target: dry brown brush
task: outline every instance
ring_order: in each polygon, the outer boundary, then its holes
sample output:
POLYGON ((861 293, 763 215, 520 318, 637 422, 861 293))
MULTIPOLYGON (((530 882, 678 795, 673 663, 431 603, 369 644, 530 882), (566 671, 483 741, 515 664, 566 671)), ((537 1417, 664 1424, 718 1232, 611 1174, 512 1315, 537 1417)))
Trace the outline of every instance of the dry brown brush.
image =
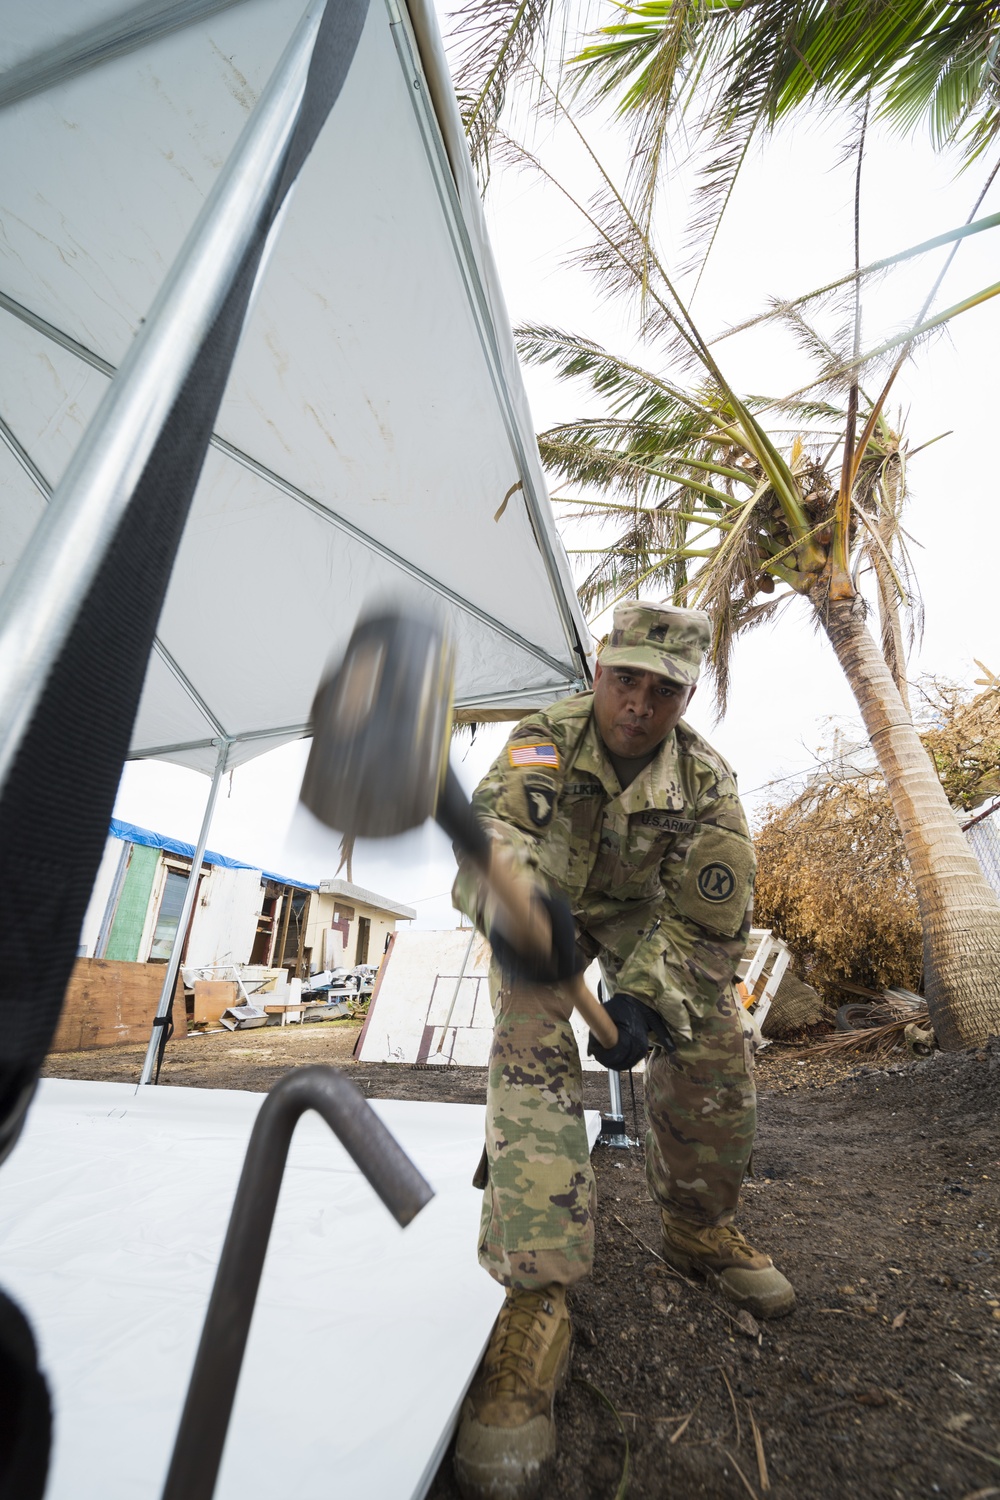
POLYGON ((758 861, 754 923, 773 928, 793 950, 802 977, 835 1004, 849 997, 841 988, 846 982, 878 991, 891 984, 917 989, 921 970, 921 934, 916 898, 896 819, 881 775, 870 774, 804 791, 784 807, 770 806, 755 839, 758 861))
MULTIPOLYGON (((786 803, 767 806, 755 838, 758 861, 754 924, 773 928, 792 949, 799 973, 834 1005, 855 997, 851 985, 879 992, 890 985, 919 991, 921 979, 921 932, 915 893, 899 828, 880 772, 848 767, 816 779, 786 803)), ((952 684, 926 679, 917 686, 924 706, 922 737, 954 806, 967 809, 1000 787, 1000 693, 993 689, 968 702, 952 684)))
POLYGON ((935 764, 949 799, 954 807, 969 810, 987 797, 1000 794, 1000 690, 991 689, 968 701, 957 686, 943 679, 927 677, 920 680, 916 687, 924 708, 919 713, 924 722, 921 737, 935 764))

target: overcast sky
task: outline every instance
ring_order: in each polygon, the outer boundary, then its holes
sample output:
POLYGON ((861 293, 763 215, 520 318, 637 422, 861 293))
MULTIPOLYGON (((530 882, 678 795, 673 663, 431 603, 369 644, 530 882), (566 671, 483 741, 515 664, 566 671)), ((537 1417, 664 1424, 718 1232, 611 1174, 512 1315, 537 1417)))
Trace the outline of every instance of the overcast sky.
MULTIPOLYGON (((1000 672, 994 605, 996 475, 988 456, 995 421, 996 350, 1000 344, 1000 307, 996 300, 959 317, 948 333, 924 346, 899 378, 890 410, 903 409, 912 448, 947 431, 951 433, 912 461, 907 519, 925 610, 924 635, 910 658, 911 677, 927 670, 971 683, 975 657, 1000 672)), ((768 297, 801 294, 850 269, 852 254, 853 165, 842 160, 847 121, 802 118, 767 143, 746 168, 692 307, 703 333, 714 333, 765 308, 768 297)), ((828 644, 814 633, 807 606, 795 600, 773 627, 764 627, 737 647, 729 710, 717 724, 708 690, 698 697, 688 718, 732 761, 752 811, 783 789, 831 740, 830 718, 856 719, 853 701, 828 644)), ((487 219, 512 319, 561 325, 658 368, 656 354, 637 345, 622 306, 608 304, 584 274, 567 266, 567 256, 583 241, 580 219, 556 191, 530 175, 497 166, 487 201, 487 219)), ((981 165, 959 175, 957 157, 933 153, 924 135, 906 139, 871 130, 862 188, 862 262, 888 255, 964 222, 987 174, 981 165)), ((213 848, 307 881, 335 874, 338 841, 295 807, 306 746, 286 746, 236 771, 223 788, 209 843, 213 848)), ((448 898, 453 863, 444 837, 430 826, 402 841, 358 846, 354 881, 416 906, 423 926, 455 926, 448 898)), ((115 815, 194 842, 208 788, 204 776, 148 762, 126 767, 115 815)), ((715 350, 736 389, 778 396, 804 385, 813 371, 788 337, 769 330, 735 336, 715 350)), ((865 296, 864 341, 868 347, 910 324, 942 259, 940 251, 870 287, 865 296)), ((936 302, 939 309, 995 281, 997 229, 965 243, 936 302)), ((585 195, 595 183, 568 131, 534 124, 521 111, 514 122, 574 191, 585 195)), ((538 429, 596 410, 583 392, 530 369, 524 375, 538 429)), ((470 790, 498 750, 508 730, 497 725, 455 745, 456 768, 470 790)), ((678 167, 677 185, 662 204, 661 234, 675 250, 688 212, 689 173, 678 167)), ((581 121, 610 170, 620 171, 628 152, 620 129, 594 118, 581 121)), ((1000 210, 1000 183, 978 213, 1000 210)))

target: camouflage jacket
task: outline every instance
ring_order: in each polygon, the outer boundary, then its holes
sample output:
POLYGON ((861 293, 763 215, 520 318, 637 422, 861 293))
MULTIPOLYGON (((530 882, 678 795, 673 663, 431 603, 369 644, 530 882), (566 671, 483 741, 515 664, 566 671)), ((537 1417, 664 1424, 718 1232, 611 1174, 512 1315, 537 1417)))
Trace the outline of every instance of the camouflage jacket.
MULTIPOLYGON (((592 692, 565 699, 521 721, 473 796, 473 806, 494 833, 512 844, 520 859, 567 898, 577 922, 581 945, 590 957, 600 957, 608 982, 656 1007, 674 1033, 691 1037, 691 1014, 705 1015, 732 981, 749 932, 755 859, 733 775, 723 758, 683 720, 661 746, 653 760, 623 792, 592 716, 592 692)), ((473 871, 462 867, 454 891, 455 905, 479 921, 481 894, 473 871)))

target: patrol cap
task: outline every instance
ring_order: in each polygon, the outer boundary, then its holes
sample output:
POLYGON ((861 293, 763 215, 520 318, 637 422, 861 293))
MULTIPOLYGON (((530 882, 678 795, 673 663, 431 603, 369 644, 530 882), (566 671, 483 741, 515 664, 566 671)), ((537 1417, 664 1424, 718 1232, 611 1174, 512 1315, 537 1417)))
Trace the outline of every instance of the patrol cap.
POLYGON ((685 609, 647 601, 635 600, 618 604, 614 610, 613 627, 598 657, 602 667, 626 667, 653 672, 685 686, 696 684, 711 641, 710 617, 703 611, 685 609))

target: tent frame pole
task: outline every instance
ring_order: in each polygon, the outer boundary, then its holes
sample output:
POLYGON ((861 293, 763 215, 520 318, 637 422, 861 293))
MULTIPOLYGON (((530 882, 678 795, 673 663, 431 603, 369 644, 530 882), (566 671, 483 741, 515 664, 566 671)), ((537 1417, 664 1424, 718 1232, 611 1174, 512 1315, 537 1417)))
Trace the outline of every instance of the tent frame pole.
POLYGON ((138 4, 29 57, 4 73, 0 81, 0 109, 46 91, 107 61, 147 45, 160 37, 185 28, 235 4, 241 0, 141 0, 138 4))
POLYGON ((262 215, 278 186, 297 123, 325 0, 311 1, 220 173, 133 342, 30 539, 0 601, 0 786, 7 776, 51 672, 74 625, 77 613, 101 566, 174 403, 243 265, 262 215))
POLYGON ((161 1031, 167 1024, 178 973, 199 884, 199 878, 213 816, 226 765, 230 742, 224 739, 219 742, 218 757, 192 862, 191 872, 170 954, 142 1069, 139 1080, 139 1086, 151 1083, 161 1042, 161 1031))

